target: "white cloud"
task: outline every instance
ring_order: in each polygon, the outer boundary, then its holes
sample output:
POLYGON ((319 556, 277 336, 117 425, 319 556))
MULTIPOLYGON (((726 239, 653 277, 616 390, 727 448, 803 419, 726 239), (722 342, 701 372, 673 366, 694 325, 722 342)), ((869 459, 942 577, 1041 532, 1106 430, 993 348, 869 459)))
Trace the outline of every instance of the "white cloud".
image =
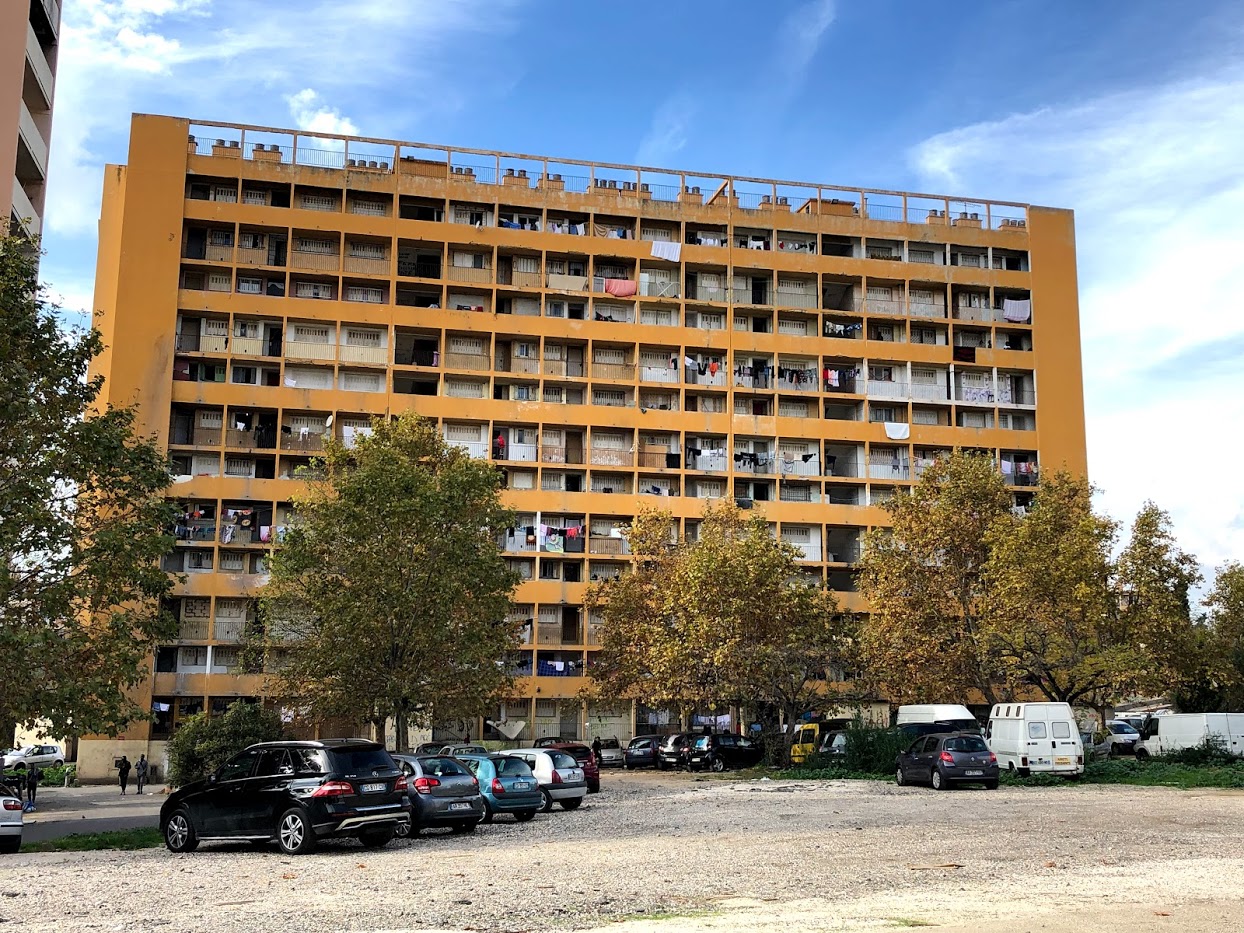
POLYGON ((657 166, 668 164, 673 157, 684 148, 687 142, 687 132, 697 111, 693 97, 687 93, 679 93, 665 100, 655 112, 648 132, 641 142, 635 158, 640 165, 657 166))
POLYGON ((776 63, 784 77, 783 84, 796 85, 802 82, 818 50, 823 36, 835 19, 836 13, 835 0, 811 0, 790 13, 783 22, 778 32, 776 63))
POLYGON ((341 116, 339 112, 323 103, 317 92, 310 88, 306 88, 287 97, 290 113, 295 122, 296 128, 312 132, 320 132, 347 135, 358 134, 357 126, 348 118, 341 116))
POLYGON ((1103 96, 1068 106, 1054 106, 953 130, 925 140, 911 151, 913 165, 930 188, 968 189, 995 197, 1073 208, 1076 212, 1090 476, 1104 490, 1103 505, 1126 521, 1147 497, 1170 511, 1183 544, 1209 566, 1244 553, 1244 488, 1234 481, 1235 465, 1244 458, 1244 316, 1239 314, 1238 282, 1244 279, 1244 176, 1244 70, 1234 68, 1157 88, 1103 96))

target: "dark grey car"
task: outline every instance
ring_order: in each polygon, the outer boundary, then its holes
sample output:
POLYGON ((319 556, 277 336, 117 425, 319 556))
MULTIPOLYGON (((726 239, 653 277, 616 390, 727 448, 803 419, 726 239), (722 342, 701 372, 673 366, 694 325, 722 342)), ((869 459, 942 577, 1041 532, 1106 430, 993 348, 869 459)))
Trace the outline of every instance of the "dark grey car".
POLYGON ((399 754, 393 756, 406 776, 411 807, 410 823, 399 826, 397 835, 404 836, 418 833, 422 829, 432 827, 450 827, 454 833, 472 832, 478 823, 484 819, 486 811, 477 780, 462 763, 451 757, 439 755, 417 756, 399 754))
POLYGON ((946 734, 935 734, 918 737, 896 760, 896 781, 900 786, 915 782, 930 783, 934 789, 942 790, 951 788, 954 784, 981 783, 988 789, 997 789, 999 779, 999 769, 996 757, 978 733, 961 732, 946 734))

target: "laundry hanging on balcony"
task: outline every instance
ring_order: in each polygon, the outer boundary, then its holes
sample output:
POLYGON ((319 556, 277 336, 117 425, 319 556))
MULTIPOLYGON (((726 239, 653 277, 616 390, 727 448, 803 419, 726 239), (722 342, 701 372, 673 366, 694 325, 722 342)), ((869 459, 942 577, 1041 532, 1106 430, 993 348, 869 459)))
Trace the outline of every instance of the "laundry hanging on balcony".
POLYGON ((631 297, 637 294, 638 287, 635 281, 628 279, 619 279, 607 278, 604 283, 604 290, 606 293, 616 297, 631 297))
POLYGON ((1012 299, 1008 298, 1003 300, 1002 310, 1004 319, 1009 322, 1018 323, 1028 323, 1031 316, 1031 299, 1012 299))
POLYGON ((677 263, 680 261, 681 244, 677 242, 671 242, 653 241, 651 248, 651 255, 655 258, 677 263))
POLYGON ((908 439, 910 435, 910 425, 906 423, 885 422, 884 427, 885 433, 888 439, 903 440, 908 439))

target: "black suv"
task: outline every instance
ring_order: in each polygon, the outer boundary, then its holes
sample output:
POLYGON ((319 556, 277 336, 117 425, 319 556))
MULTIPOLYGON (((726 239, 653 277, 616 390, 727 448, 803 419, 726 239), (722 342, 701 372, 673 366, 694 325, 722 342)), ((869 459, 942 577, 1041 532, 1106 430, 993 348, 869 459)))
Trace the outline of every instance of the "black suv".
POLYGON ((177 853, 193 851, 200 841, 221 840, 276 841, 286 853, 297 854, 312 851, 320 838, 355 836, 366 847, 380 847, 392 840, 399 823, 410 819, 406 779, 383 745, 355 738, 317 741, 287 741, 256 744, 239 753, 206 778, 172 792, 161 808, 160 827, 168 849, 177 853))

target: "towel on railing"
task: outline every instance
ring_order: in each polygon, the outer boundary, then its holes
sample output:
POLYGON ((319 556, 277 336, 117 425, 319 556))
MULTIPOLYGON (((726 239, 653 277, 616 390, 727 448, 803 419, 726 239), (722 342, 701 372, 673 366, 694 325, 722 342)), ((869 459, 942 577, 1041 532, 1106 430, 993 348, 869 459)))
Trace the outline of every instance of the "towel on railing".
POLYGON ((651 254, 654 258, 661 259, 672 262, 679 262, 680 258, 681 244, 676 242, 669 242, 653 241, 651 248, 651 254))
POLYGON ((604 280, 604 290, 606 293, 616 297, 631 297, 636 295, 638 290, 636 281, 628 279, 614 279, 610 278, 604 280))
POLYGON ((910 435, 910 425, 907 423, 884 422, 884 428, 887 438, 896 440, 907 439, 910 435))
POLYGON ((1029 321, 1031 314, 1031 299, 1012 299, 1008 298, 1003 300, 1003 316, 1006 321, 1018 323, 1025 323, 1029 321))

